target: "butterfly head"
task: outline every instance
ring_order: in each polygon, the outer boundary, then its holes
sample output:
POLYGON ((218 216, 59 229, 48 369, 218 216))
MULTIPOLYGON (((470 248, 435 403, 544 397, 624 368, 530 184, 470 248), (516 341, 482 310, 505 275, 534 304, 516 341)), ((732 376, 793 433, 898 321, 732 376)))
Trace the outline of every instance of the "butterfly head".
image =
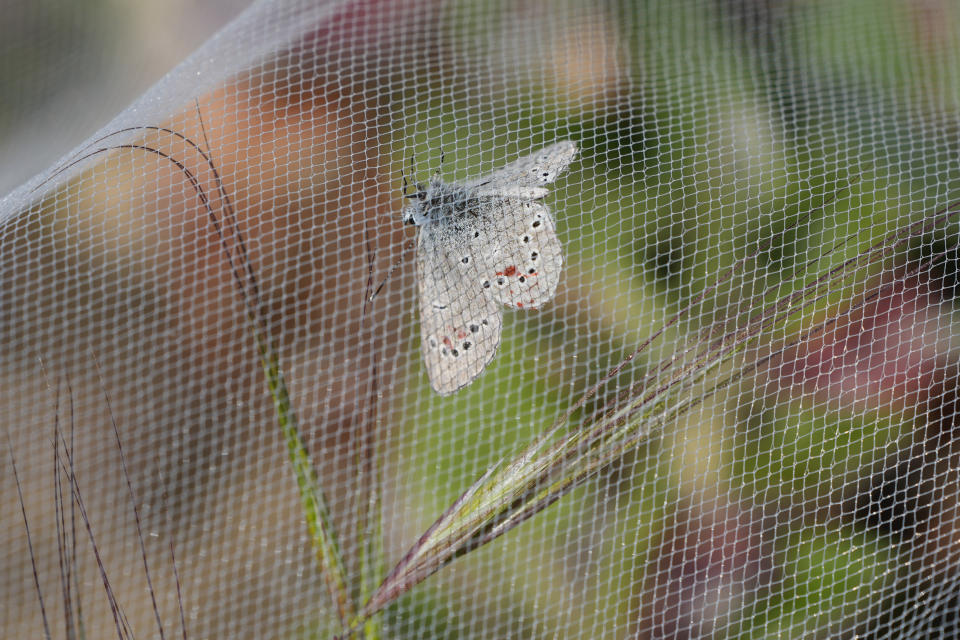
POLYGON ((406 186, 405 184, 404 197, 412 201, 402 209, 402 220, 404 224, 408 224, 421 225, 426 219, 426 209, 425 204, 427 200, 427 187, 418 183, 417 182, 415 191, 406 194, 406 186))

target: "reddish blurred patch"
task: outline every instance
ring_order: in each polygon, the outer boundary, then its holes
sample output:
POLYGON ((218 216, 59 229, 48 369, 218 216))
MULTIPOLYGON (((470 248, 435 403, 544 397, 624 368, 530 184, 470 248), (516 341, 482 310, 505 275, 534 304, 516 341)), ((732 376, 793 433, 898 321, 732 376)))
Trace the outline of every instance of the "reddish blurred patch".
POLYGON ((800 392, 814 396, 817 402, 831 402, 858 411, 881 408, 893 411, 917 406, 925 400, 936 370, 943 365, 940 360, 950 349, 951 328, 941 312, 942 298, 927 279, 912 275, 907 277, 894 277, 845 313, 826 323, 822 332, 803 342, 784 351, 770 368, 770 374, 781 391, 800 392))

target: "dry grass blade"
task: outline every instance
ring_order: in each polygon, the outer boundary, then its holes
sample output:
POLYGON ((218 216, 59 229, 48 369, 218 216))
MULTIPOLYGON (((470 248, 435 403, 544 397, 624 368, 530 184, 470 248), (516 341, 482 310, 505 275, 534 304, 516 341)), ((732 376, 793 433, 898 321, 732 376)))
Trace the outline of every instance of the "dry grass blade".
MULTIPOLYGON (((224 258, 243 303, 273 404, 278 425, 282 432, 296 480, 311 542, 319 562, 321 572, 342 625, 346 626, 354 617, 355 607, 348 585, 345 567, 324 492, 321 487, 305 443, 299 433, 298 421, 279 358, 279 353, 269 332, 267 314, 260 296, 258 282, 249 258, 243 234, 238 224, 232 201, 224 187, 211 152, 177 131, 163 127, 139 126, 116 131, 93 142, 91 146, 101 145, 115 136, 142 131, 178 139, 199 155, 201 164, 211 173, 220 206, 216 208, 201 179, 187 164, 157 146, 138 142, 104 145, 78 155, 52 174, 50 180, 71 168, 96 156, 117 151, 125 151, 151 154, 173 164, 187 180, 197 196, 202 210, 215 232, 224 258)), ((200 126, 206 137, 201 117, 200 126)))

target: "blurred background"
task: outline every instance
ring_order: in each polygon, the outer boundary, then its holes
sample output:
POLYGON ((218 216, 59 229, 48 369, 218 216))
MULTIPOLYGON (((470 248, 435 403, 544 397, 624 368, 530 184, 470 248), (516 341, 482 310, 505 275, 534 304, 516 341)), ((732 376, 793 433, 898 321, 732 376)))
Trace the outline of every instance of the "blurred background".
MULTIPOLYGON (((0 26, 0 192, 36 178, 0 211, 0 411, 24 479, 43 586, 56 592, 58 574, 49 432, 68 404, 78 435, 77 461, 101 548, 134 622, 152 624, 111 424, 117 422, 144 514, 165 618, 178 618, 166 542, 176 541, 191 637, 327 637, 336 624, 309 545, 292 473, 225 251, 243 237, 306 439, 329 497, 350 571, 358 569, 358 450, 372 437, 382 452, 383 547, 388 570, 470 483, 565 416, 581 396, 662 327, 667 329, 569 420, 573 431, 711 346, 749 327, 738 357, 656 399, 691 407, 541 515, 434 575, 384 612, 388 632, 398 638, 671 638, 950 637, 960 612, 960 442, 955 441, 959 336, 957 217, 940 213, 960 198, 960 7, 945 0, 551 2, 416 1, 262 2, 210 41, 246 2, 135 4, 47 2, 11 4, 0 26), (539 313, 506 313, 501 353, 477 382, 449 399, 433 395, 422 368, 410 229, 400 225, 402 170, 454 180, 475 177, 562 138, 576 140, 581 154, 548 197, 567 259, 558 296, 539 313), (76 165, 61 156, 109 122, 108 140, 76 165), (399 264, 372 308, 365 293, 399 264), (234 220, 226 241, 208 220, 234 220)), ((0 629, 24 638, 41 628, 20 507, 9 466, 0 466, 0 629)), ((110 633, 109 610, 86 613, 110 633)), ((86 586, 96 594, 95 567, 86 559, 86 586)))

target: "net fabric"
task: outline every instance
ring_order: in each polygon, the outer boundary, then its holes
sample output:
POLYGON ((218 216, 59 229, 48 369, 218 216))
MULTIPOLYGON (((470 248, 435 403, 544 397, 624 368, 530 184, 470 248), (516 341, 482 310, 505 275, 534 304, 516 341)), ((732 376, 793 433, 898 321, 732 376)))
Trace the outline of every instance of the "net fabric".
POLYGON ((5 345, 0 390, 9 454, 4 456, 0 620, 7 637, 34 637, 81 617, 88 637, 119 636, 104 581, 137 635, 180 634, 182 612, 186 637, 331 637, 353 626, 355 637, 948 637, 956 632, 955 351, 957 148, 958 10, 940 2, 755 3, 751 2, 257 2, 81 146, 0 201, 0 342, 5 345), (421 356, 413 227, 402 225, 403 180, 465 182, 564 139, 576 142, 578 156, 545 196, 565 255, 556 297, 536 311, 505 311, 499 352, 476 381, 446 398, 433 392, 421 356), (445 512, 477 518, 488 495, 516 517, 476 544, 430 546, 446 529, 445 512), (310 516, 296 466, 297 437, 309 452, 329 518, 310 516), (555 464, 517 489, 529 460, 555 464), (316 527, 336 534, 334 550, 317 543, 316 527), (544 433, 564 454, 534 445, 544 433))

